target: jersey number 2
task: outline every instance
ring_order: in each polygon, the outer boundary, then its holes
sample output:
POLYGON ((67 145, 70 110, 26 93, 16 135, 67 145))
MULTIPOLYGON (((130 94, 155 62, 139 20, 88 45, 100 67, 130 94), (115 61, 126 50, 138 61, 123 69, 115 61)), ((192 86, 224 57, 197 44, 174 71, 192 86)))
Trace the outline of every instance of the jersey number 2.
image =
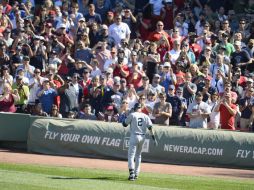
POLYGON ((141 127, 143 123, 143 119, 142 118, 138 118, 138 126, 141 127))

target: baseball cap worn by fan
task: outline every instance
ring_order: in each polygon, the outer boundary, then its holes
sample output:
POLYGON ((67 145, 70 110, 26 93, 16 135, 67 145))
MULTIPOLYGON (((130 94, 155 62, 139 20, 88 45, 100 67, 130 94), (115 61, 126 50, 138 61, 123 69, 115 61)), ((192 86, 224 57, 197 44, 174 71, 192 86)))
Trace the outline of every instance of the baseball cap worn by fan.
POLYGON ((169 89, 174 90, 175 88, 175 86, 173 85, 169 85, 169 89))
POLYGON ((64 23, 60 24, 59 28, 66 28, 66 24, 62 24, 64 23))
POLYGON ((121 78, 120 83, 127 83, 126 79, 125 78, 121 78))
POLYGON ((67 81, 72 81, 72 78, 70 76, 66 76, 66 81, 69 82, 67 81))
POLYGON ((160 78, 162 77, 158 74, 154 74, 154 78, 160 78))
POLYGON ((248 83, 253 83, 253 79, 249 78, 247 80, 248 83))
POLYGON ((24 56, 23 59, 23 61, 30 61, 30 58, 28 56, 24 56))
POLYGON ((85 18, 83 17, 79 19, 79 22, 85 22, 85 18))
POLYGON ((106 110, 110 111, 114 110, 113 106, 111 105, 110 105, 106 107, 106 110))
POLYGON ((107 14, 111 16, 114 16, 114 13, 110 11, 107 13, 107 14))
POLYGON ((112 68, 108 68, 106 71, 106 73, 112 74, 113 73, 113 69, 112 68))
POLYGON ((16 78, 16 80, 22 80, 23 78, 23 76, 17 75, 16 78))
POLYGON ((116 76, 115 78, 114 76, 114 85, 120 85, 120 79, 121 81, 120 77, 116 76))
POLYGON ((163 66, 164 67, 171 67, 171 64, 169 62, 165 62, 163 66))
POLYGON ((1 68, 1 70, 8 70, 10 68, 6 65, 3 65, 1 68))
POLYGON ((183 87, 178 87, 177 90, 177 92, 183 92, 183 87))
POLYGON ((219 49, 226 50, 226 46, 224 45, 219 45, 219 49))

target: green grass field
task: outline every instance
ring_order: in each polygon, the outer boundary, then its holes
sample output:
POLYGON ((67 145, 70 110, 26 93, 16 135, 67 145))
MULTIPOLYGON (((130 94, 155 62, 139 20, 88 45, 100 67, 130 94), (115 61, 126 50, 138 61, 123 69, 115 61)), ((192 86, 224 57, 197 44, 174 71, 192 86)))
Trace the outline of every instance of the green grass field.
POLYGON ((193 190, 197 189, 204 190, 215 190, 219 189, 224 190, 231 190, 236 189, 249 190, 254 189, 254 180, 226 179, 217 179, 209 177, 196 177, 175 175, 171 175, 147 173, 141 173, 140 177, 137 181, 131 182, 127 181, 128 173, 129 172, 88 169, 84 169, 64 167, 58 167, 42 166, 30 165, 12 164, 0 163, 0 190, 67 190, 83 190, 87 189, 91 190, 115 190, 119 189, 121 190, 142 189, 146 190, 155 189, 174 189, 193 190))

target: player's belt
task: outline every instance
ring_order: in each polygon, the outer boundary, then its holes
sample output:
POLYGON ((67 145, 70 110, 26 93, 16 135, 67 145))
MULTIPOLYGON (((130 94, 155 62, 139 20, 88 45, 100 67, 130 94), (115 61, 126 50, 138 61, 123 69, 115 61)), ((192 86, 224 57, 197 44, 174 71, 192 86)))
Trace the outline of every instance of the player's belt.
POLYGON ((135 133, 135 135, 146 135, 143 133, 135 133))

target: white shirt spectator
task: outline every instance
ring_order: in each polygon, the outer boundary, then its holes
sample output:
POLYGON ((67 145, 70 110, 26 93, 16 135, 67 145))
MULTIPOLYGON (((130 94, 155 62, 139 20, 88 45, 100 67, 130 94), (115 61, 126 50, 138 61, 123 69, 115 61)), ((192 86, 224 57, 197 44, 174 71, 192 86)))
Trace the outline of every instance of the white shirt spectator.
POLYGON ((114 40, 116 45, 119 46, 120 43, 122 39, 126 39, 126 37, 130 35, 131 32, 129 26, 125 23, 121 22, 119 25, 115 24, 116 23, 110 25, 109 28, 109 37, 112 37, 114 40))
MULTIPOLYGON (((30 89, 29 93, 30 93, 29 95, 28 104, 33 104, 33 105, 35 104, 35 100, 38 99, 37 94, 39 90, 41 87, 41 86, 40 83, 41 83, 42 84, 45 79, 46 81, 46 78, 42 77, 40 77, 40 82, 39 84, 39 81, 37 79, 33 78, 30 79, 28 84, 29 86, 33 84, 34 84, 30 89)), ((24 79, 25 78, 21 79, 24 80, 24 79)))
MULTIPOLYGON (((209 114, 211 113, 210 106, 206 103, 202 101, 199 104, 195 101, 189 105, 186 113, 189 114, 194 114, 199 112, 200 110, 203 113, 209 114)), ((190 118, 190 122, 189 127, 192 128, 207 128, 207 119, 200 115, 199 116, 192 118, 190 118)))
POLYGON ((210 117, 210 121, 209 123, 210 127, 214 127, 214 129, 218 129, 220 122, 220 112, 216 112, 215 113, 214 108, 217 106, 218 102, 210 102, 208 105, 210 106, 211 112, 210 116, 208 117, 210 117))
MULTIPOLYGON (((175 64, 175 63, 179 56, 181 52, 182 51, 177 51, 173 49, 167 52, 170 54, 170 61, 171 61, 174 66, 175 64)), ((164 60, 167 53, 166 53, 163 59, 164 60)))

